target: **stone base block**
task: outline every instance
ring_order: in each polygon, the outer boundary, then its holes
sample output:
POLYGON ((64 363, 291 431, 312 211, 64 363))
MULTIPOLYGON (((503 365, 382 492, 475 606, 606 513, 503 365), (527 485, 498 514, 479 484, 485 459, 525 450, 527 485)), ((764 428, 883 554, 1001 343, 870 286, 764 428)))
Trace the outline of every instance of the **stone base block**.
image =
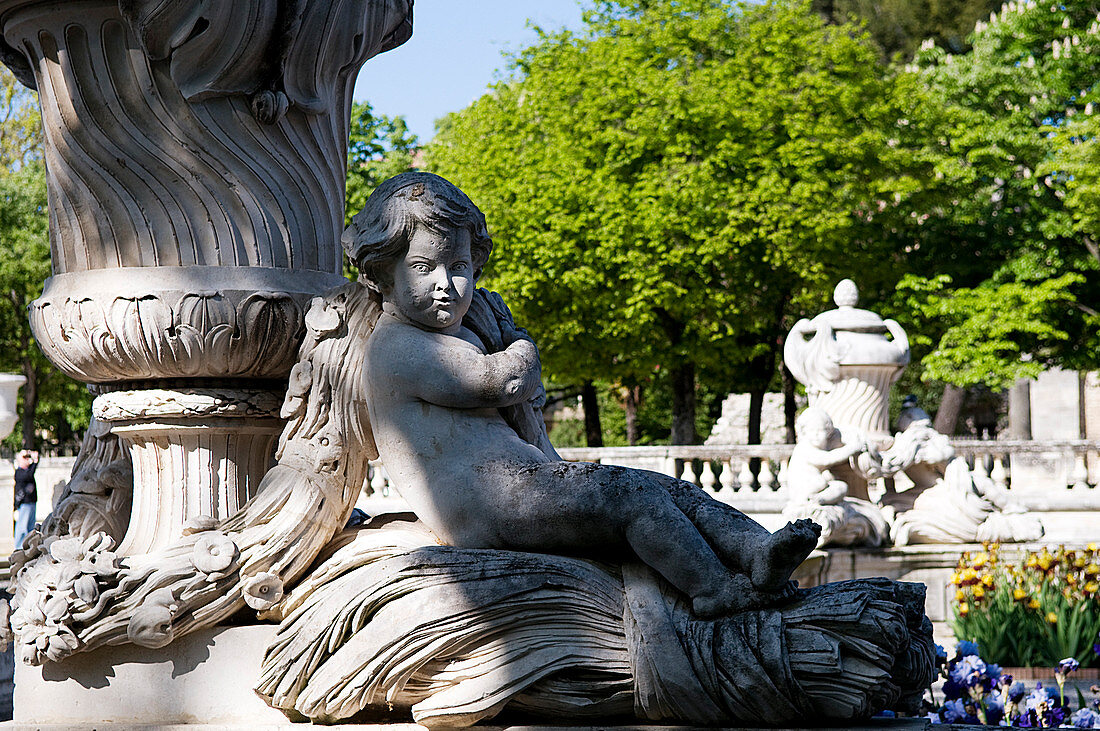
POLYGON ((146 649, 131 645, 104 648, 88 654, 78 654, 63 662, 34 667, 18 664, 15 671, 14 720, 15 727, 47 728, 52 725, 85 728, 104 722, 126 726, 189 724, 281 726, 288 723, 286 716, 265 704, 253 691, 264 652, 276 629, 272 624, 202 630, 184 637, 162 649, 146 649))

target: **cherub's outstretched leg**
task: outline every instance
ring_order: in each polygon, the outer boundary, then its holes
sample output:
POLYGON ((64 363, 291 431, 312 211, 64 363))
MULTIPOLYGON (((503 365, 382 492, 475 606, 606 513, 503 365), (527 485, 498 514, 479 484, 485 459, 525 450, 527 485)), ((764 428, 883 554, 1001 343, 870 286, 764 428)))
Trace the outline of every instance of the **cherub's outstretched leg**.
POLYGON ((660 493, 649 492, 646 497, 620 504, 625 525, 625 538, 638 557, 691 598, 693 613, 701 618, 709 618, 760 607, 777 599, 769 591, 757 589, 748 576, 735 573, 723 564, 693 524, 671 500, 660 493))
MULTIPOLYGON (((487 463, 480 469, 487 482, 510 486, 501 500, 484 503, 484 512, 474 525, 491 527, 491 533, 472 535, 464 545, 538 551, 591 554, 629 547, 633 553, 691 599, 694 612, 701 617, 713 617, 758 607, 776 601, 775 591, 754 586, 749 571, 727 566, 658 479, 657 473, 598 464, 553 462, 519 467, 506 463, 487 463)), ((771 534, 745 517, 767 539, 771 534)))
POLYGON ((774 592, 783 590, 793 572, 816 546, 821 528, 809 520, 798 520, 772 533, 740 511, 711 497, 695 485, 653 472, 677 506, 729 565, 748 574, 754 587, 765 592, 774 592))

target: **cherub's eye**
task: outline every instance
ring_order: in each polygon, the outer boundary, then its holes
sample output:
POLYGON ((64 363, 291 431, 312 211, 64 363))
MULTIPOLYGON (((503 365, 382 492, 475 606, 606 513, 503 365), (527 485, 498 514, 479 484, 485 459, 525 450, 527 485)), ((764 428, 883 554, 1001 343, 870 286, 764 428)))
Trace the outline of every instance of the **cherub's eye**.
POLYGON ((430 268, 427 264, 421 263, 417 263, 412 265, 412 269, 417 272, 422 274, 426 274, 430 272, 430 268))
POLYGON ((468 263, 463 261, 458 261, 451 265, 452 270, 457 271, 466 271, 468 268, 468 263))

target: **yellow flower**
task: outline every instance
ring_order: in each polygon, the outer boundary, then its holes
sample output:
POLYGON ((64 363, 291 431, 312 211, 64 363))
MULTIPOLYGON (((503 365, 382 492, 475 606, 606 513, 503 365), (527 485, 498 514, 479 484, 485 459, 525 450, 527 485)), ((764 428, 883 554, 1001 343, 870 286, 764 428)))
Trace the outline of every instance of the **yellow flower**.
POLYGON ((958 602, 964 602, 966 598, 966 593, 960 589, 955 592, 955 597, 958 602))
POLYGON ((1096 543, 1091 542, 1086 545, 1086 550, 1093 553, 1097 552, 1098 548, 1096 543))
POLYGON ((1081 568, 1085 567, 1087 563, 1087 559, 1083 556, 1077 556, 1074 561, 1073 564, 1075 568, 1081 568))
POLYGON ((958 611, 961 616, 967 616, 969 612, 969 606, 965 601, 959 605, 958 611))
POLYGON ((1038 559, 1036 555, 1030 552, 1027 556, 1025 563, 1026 567, 1030 568, 1034 568, 1038 563, 1038 559))
POLYGON ((1039 609, 1041 605, 1037 598, 1033 598, 1028 602, 1028 607, 1033 610, 1039 609))
POLYGON ((1100 567, 1095 563, 1090 563, 1084 567, 1084 574, 1087 576, 1095 576, 1100 573, 1100 567))
POLYGON ((1100 585, 1096 582, 1087 582, 1084 587, 1084 591, 1089 594, 1094 594, 1100 589, 1100 585))
POLYGON ((1072 591, 1069 587, 1065 587, 1062 592, 1063 596, 1067 599, 1071 599, 1072 597, 1072 591))
POLYGON ((1044 553, 1040 555, 1037 561, 1039 568, 1045 571, 1050 569, 1054 562, 1054 557, 1048 553, 1044 551, 1044 553))
POLYGON ((1058 620, 1057 615, 1053 612, 1048 612, 1045 618, 1047 623, 1052 624, 1057 624, 1058 620))
POLYGON ((982 552, 976 555, 972 562, 972 566, 976 569, 981 568, 987 564, 989 556, 986 552, 982 552))
POLYGON ((1022 588, 1018 587, 1013 590, 1013 596, 1014 600, 1018 601, 1022 601, 1028 596, 1026 591, 1022 588))
POLYGON ((962 585, 970 585, 978 582, 978 573, 972 568, 966 568, 961 573, 961 581, 962 585))
POLYGON ((989 574, 986 574, 981 577, 981 582, 984 586, 988 588, 992 588, 994 584, 994 580, 993 576, 989 574))
POLYGON ((983 598, 985 594, 985 590, 983 586, 979 585, 973 587, 972 593, 975 599, 979 599, 983 598))
POLYGON ((950 583, 957 586, 961 585, 961 574, 957 571, 953 573, 951 578, 950 583))

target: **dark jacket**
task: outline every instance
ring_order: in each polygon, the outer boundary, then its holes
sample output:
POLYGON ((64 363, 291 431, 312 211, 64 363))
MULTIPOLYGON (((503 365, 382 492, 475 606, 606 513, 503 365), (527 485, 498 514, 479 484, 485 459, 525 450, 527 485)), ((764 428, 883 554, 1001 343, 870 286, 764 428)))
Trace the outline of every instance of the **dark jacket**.
POLYGON ((36 485, 34 474, 39 463, 33 461, 28 468, 15 468, 14 505, 17 509, 19 505, 27 503, 37 503, 37 496, 36 485))

